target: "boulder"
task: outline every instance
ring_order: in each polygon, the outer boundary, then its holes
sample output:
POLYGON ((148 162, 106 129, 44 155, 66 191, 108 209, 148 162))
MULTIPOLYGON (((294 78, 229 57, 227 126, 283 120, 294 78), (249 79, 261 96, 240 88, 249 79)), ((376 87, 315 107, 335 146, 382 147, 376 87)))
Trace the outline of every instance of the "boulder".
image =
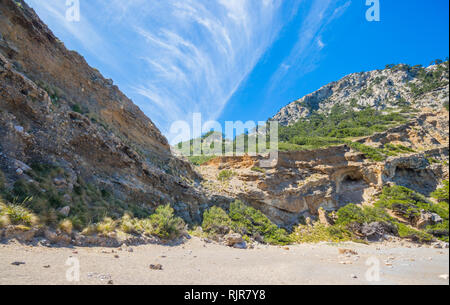
POLYGON ((392 224, 385 222, 372 222, 374 223, 367 224, 363 224, 360 230, 360 232, 367 240, 372 241, 379 241, 383 239, 385 235, 397 235, 398 231, 396 227, 392 224))
POLYGON ((247 249, 247 244, 244 240, 244 242, 235 244, 234 243, 233 248, 240 249, 247 249))
POLYGON ((416 225, 417 228, 422 229, 429 225, 433 225, 436 224, 441 223, 444 221, 443 220, 438 214, 427 211, 422 210, 421 213, 420 218, 417 220, 416 225))
POLYGON ((69 216, 71 208, 69 207, 71 206, 66 206, 58 210, 58 213, 63 216, 65 217, 69 216))
POLYGON ((228 247, 233 247, 237 244, 240 244, 245 243, 245 242, 240 234, 234 233, 230 233, 232 234, 229 234, 224 237, 225 241, 224 240, 225 245, 230 246, 228 247))

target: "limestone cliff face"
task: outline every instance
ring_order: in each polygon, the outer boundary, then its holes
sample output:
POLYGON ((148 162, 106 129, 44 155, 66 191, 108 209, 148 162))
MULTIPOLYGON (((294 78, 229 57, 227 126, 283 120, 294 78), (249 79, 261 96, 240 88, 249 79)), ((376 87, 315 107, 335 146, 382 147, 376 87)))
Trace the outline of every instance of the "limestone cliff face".
POLYGON ((448 111, 423 113, 407 124, 358 140, 360 142, 373 147, 379 147, 385 144, 402 145, 410 148, 411 152, 397 154, 381 162, 373 162, 363 154, 345 145, 310 151, 288 152, 281 152, 276 167, 268 170, 258 168, 262 157, 226 157, 214 159, 200 167, 200 171, 205 178, 204 186, 209 192, 239 198, 265 212, 272 220, 281 225, 296 224, 300 215, 317 215, 319 208, 334 210, 349 203, 362 204, 369 204, 381 193, 383 186, 391 184, 401 185, 417 191, 427 196, 436 189, 443 179, 448 179, 448 160, 449 156, 448 139, 448 111), (217 181, 218 174, 224 169, 233 171, 235 175, 228 181, 217 181))
POLYGON ((110 191, 123 200, 136 202, 151 206, 169 203, 178 203, 186 208, 185 214, 190 217, 187 206, 195 206, 203 199, 186 181, 193 181, 199 178, 189 164, 172 156, 166 139, 152 122, 111 81, 106 79, 96 70, 90 67, 78 53, 68 51, 24 1, 0 0, 0 168, 5 173, 10 184, 19 178, 32 179, 25 174, 29 164, 36 162, 61 166, 68 174, 68 186, 72 189, 79 177, 87 181, 110 191))
POLYGON ((291 125, 300 119, 308 117, 315 109, 320 113, 329 113, 332 107, 336 105, 350 105, 357 109, 361 107, 372 107, 381 110, 388 108, 397 108, 407 106, 419 109, 430 108, 436 110, 441 109, 449 97, 449 74, 447 65, 443 63, 425 68, 402 65, 374 71, 351 74, 336 82, 331 83, 308 95, 282 108, 272 119, 278 121, 283 125, 291 125))

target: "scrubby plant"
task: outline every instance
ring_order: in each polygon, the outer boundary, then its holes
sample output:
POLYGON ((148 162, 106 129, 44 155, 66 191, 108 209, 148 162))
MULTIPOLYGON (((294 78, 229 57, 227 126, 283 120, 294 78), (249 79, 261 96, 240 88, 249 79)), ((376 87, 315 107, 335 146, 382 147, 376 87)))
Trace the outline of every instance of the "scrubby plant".
POLYGON ((232 226, 232 222, 230 218, 226 212, 222 209, 218 207, 213 207, 208 210, 204 212, 203 219, 202 227, 203 231, 208 233, 212 235, 227 234, 232 226))
POLYGON ((126 213, 120 220, 119 229, 125 233, 130 234, 138 233, 141 231, 140 228, 141 227, 138 220, 137 219, 133 219, 130 214, 126 213))
POLYGON ((63 232, 70 235, 71 233, 72 235, 73 228, 73 224, 71 220, 69 219, 64 219, 59 223, 58 228, 63 232))
POLYGON ((414 229, 411 227, 405 224, 401 223, 397 223, 398 233, 401 238, 407 238, 417 242, 425 243, 433 240, 433 236, 430 234, 414 229))
POLYGON ((163 206, 159 206, 154 214, 150 216, 150 222, 152 226, 152 234, 166 240, 174 239, 181 236, 185 232, 186 228, 184 221, 180 218, 175 216, 173 208, 169 205, 165 205, 163 206))
POLYGON ((114 232, 117 226, 117 222, 113 220, 113 219, 109 217, 105 217, 102 222, 98 223, 96 227, 96 231, 101 234, 103 235, 107 235, 109 233, 114 232))
POLYGON ((252 167, 251 170, 255 172, 264 173, 265 173, 265 170, 262 168, 255 166, 256 167, 252 167))
MULTIPOLYGON (((351 101, 349 106, 341 105, 335 105, 328 114, 319 113, 313 105, 309 107, 312 114, 306 118, 300 120, 294 124, 289 126, 280 126, 279 134, 280 144, 280 150, 292 150, 315 149, 340 144, 346 144, 352 138, 371 135, 375 132, 385 131, 390 127, 406 122, 406 114, 386 111, 382 112, 372 108, 355 109, 355 101, 351 101)), ((362 150, 377 161, 380 160, 380 154, 363 146, 355 147, 362 150)))
POLYGON ((290 243, 291 241, 286 231, 280 228, 269 220, 262 212, 246 205, 240 201, 235 201, 230 206, 229 216, 232 221, 232 230, 242 235, 246 235, 254 237, 260 235, 266 243, 273 244, 278 244, 282 245, 290 243))
POLYGON ((420 216, 420 211, 423 210, 437 214, 445 219, 449 219, 448 210, 448 206, 436 204, 434 204, 422 195, 412 190, 402 186, 395 186, 391 187, 385 187, 379 201, 375 205, 378 207, 383 207, 391 210, 400 216, 413 221, 420 216))
POLYGON ((235 174, 233 171, 229 170, 222 170, 218 175, 217 179, 221 181, 227 181, 231 179, 235 174))
POLYGON ((362 153, 366 155, 366 157, 374 161, 379 162, 386 160, 386 156, 382 153, 382 151, 376 148, 369 146, 356 142, 347 142, 348 145, 353 149, 362 153))
POLYGON ((291 239, 297 243, 307 243, 330 242, 340 242, 349 241, 353 239, 353 234, 343 226, 333 226, 327 227, 319 223, 315 223, 315 224, 311 226, 307 225, 300 225, 295 228, 293 233, 290 235, 291 239))
POLYGON ((388 222, 392 220, 392 219, 387 213, 384 209, 376 207, 371 207, 367 206, 361 207, 354 204, 350 204, 338 210, 336 224, 339 225, 348 225, 352 223, 356 223, 361 224, 367 223, 387 221, 388 222))
MULTIPOLYGON (((16 225, 32 226, 37 224, 39 221, 38 217, 22 205, 25 201, 21 204, 2 204, 0 208, 1 210, 0 215, 6 216, 11 224, 16 225)), ((5 216, 5 221, 7 220, 5 216)))
POLYGON ((430 195, 434 198, 439 202, 442 203, 447 203, 448 206, 449 202, 449 180, 445 180, 442 182, 443 186, 444 187, 439 188, 434 192, 430 195))
POLYGON ((82 114, 83 114, 83 111, 80 105, 76 104, 72 106, 72 110, 75 112, 82 114))

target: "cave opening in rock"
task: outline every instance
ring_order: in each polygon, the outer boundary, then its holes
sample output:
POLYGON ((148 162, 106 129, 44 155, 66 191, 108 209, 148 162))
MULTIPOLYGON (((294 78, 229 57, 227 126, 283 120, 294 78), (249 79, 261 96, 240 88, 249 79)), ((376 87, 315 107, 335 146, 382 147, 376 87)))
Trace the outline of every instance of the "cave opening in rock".
POLYGON ((355 172, 344 175, 341 180, 338 184, 338 200, 339 206, 343 206, 351 203, 356 204, 360 204, 365 201, 364 196, 365 190, 370 187, 363 178, 361 174, 357 172, 355 172))
POLYGON ((398 185, 406 187, 422 194, 428 196, 438 187, 439 182, 434 173, 430 170, 416 170, 409 168, 401 167, 397 167, 393 181, 398 185))

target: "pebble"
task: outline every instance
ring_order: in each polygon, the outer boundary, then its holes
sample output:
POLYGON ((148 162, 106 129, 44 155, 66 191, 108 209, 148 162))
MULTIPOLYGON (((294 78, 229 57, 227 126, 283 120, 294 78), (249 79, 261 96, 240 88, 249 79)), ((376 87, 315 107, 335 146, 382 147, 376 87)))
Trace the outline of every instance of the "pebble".
POLYGON ((163 270, 163 266, 160 264, 155 264, 157 265, 152 264, 148 267, 152 270, 163 270))

